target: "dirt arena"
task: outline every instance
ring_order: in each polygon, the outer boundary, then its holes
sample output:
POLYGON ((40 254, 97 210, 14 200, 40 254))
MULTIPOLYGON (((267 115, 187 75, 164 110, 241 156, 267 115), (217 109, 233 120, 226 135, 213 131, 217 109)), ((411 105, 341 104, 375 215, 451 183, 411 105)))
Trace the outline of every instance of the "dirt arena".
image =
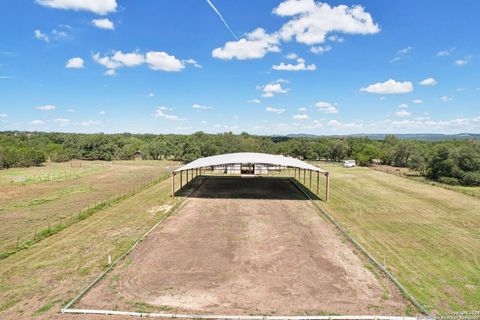
POLYGON ((301 315, 341 314, 346 315, 404 315, 408 304, 394 287, 378 272, 373 273, 368 261, 353 248, 331 224, 318 215, 317 210, 289 180, 278 178, 222 178, 209 177, 197 190, 193 192, 178 210, 162 224, 122 262, 90 291, 75 307, 81 308, 178 313, 301 315))

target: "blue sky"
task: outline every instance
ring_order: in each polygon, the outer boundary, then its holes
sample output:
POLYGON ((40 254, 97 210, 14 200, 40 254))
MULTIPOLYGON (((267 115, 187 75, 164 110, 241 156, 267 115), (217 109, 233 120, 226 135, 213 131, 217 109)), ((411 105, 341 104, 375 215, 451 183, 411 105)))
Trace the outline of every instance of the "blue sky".
POLYGON ((0 2, 0 130, 24 130, 82 132, 187 133, 198 131, 213 133, 229 131, 262 134, 310 133, 315 134, 384 133, 443 133, 480 132, 480 43, 478 35, 480 2, 476 1, 396 1, 341 1, 315 2, 311 0, 258 1, 211 0, 231 29, 232 34, 207 0, 166 1, 162 0, 22 0, 0 2))

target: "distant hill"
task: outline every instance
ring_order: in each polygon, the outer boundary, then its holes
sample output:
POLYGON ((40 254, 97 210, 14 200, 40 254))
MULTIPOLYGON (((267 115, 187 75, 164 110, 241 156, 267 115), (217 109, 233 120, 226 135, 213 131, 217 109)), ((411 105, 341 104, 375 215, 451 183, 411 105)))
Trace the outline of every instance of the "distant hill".
POLYGON ((383 140, 385 136, 389 135, 393 135, 401 139, 423 140, 428 141, 456 140, 480 139, 480 134, 467 133, 451 134, 443 134, 427 133, 422 134, 362 134, 340 135, 324 135, 302 134, 291 134, 286 137, 293 138, 301 138, 299 137, 307 138, 330 137, 367 137, 373 140, 383 140))

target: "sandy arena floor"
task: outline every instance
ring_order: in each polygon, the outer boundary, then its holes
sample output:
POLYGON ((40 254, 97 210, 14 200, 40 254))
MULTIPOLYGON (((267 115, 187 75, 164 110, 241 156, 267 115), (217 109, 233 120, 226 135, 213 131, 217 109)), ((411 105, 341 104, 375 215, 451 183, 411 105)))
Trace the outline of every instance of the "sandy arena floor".
POLYGON ((159 227, 105 278, 90 291, 75 307, 82 308, 139 311, 162 311, 171 313, 252 314, 267 314, 290 315, 301 314, 404 315, 408 304, 385 278, 379 274, 374 274, 365 266, 369 263, 363 256, 355 253, 352 245, 342 237, 332 225, 317 214, 317 210, 295 187, 289 180, 276 178, 218 178, 210 177, 184 203, 180 208, 159 227))

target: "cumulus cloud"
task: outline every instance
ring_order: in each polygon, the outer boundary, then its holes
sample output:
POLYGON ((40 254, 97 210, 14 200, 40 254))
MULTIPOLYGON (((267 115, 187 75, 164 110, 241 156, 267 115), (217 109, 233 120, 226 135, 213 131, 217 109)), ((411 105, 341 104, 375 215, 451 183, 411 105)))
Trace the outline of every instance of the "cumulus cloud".
POLYGON ((349 123, 344 123, 337 120, 330 120, 329 122, 328 120, 327 126, 334 129, 360 129, 364 126, 360 123, 351 122, 349 123))
POLYGON ((183 61, 185 62, 183 63, 192 65, 197 68, 202 68, 202 64, 201 66, 196 60, 192 59, 188 59, 183 61))
POLYGON ((67 68, 75 69, 79 69, 84 68, 84 60, 81 58, 79 57, 75 57, 68 60, 65 66, 67 68))
POLYGON ((453 99, 447 96, 443 96, 439 99, 443 102, 449 102, 453 100, 453 99))
POLYGON ((315 54, 322 54, 331 51, 332 47, 330 46, 312 46, 310 49, 311 52, 315 54))
POLYGON ((106 76, 112 77, 116 75, 116 70, 114 69, 110 69, 104 72, 105 77, 106 76))
POLYGON ((315 104, 315 106, 321 111, 327 114, 334 114, 338 113, 338 109, 333 105, 330 103, 322 101, 320 101, 315 104))
POLYGON ((195 104, 192 105, 193 110, 194 109, 203 110, 212 109, 212 107, 208 106, 195 103, 195 104))
POLYGON ((41 120, 34 120, 30 122, 30 124, 35 125, 42 125, 46 123, 45 121, 41 120))
POLYGON ((37 3, 43 6, 58 9, 81 11, 89 11, 99 15, 104 15, 117 10, 117 4, 116 0, 36 0, 37 3))
POLYGON ((460 66, 464 66, 468 64, 472 58, 472 56, 470 55, 462 59, 455 60, 454 63, 455 65, 460 66))
POLYGON ((296 59, 297 64, 286 64, 282 62, 278 65, 273 65, 272 68, 273 70, 282 71, 312 71, 316 70, 316 65, 314 64, 309 64, 311 65, 306 64, 304 59, 300 58, 296 59))
POLYGON ((410 116, 411 114, 411 113, 405 110, 400 110, 396 112, 395 111, 395 115, 398 117, 403 117, 410 116))
POLYGON ((414 99, 412 102, 415 104, 419 104, 423 103, 423 100, 419 99, 414 99))
POLYGON ((4 118, 8 117, 8 114, 4 113, 0 113, 0 118, 4 118))
POLYGON ((408 81, 402 82, 398 82, 392 79, 390 79, 382 83, 379 82, 360 89, 360 91, 369 93, 382 94, 402 94, 407 93, 413 91, 413 86, 412 82, 408 81))
POLYGON ((280 81, 283 79, 280 79, 268 84, 267 84, 263 86, 257 86, 257 90, 258 89, 263 91, 262 97, 272 97, 276 94, 284 94, 288 92, 288 89, 284 88, 283 89, 282 83, 285 81, 280 81))
POLYGON ((262 102, 258 99, 251 99, 246 102, 251 103, 259 104, 262 102))
POLYGON ((89 127, 93 126, 97 126, 101 125, 101 121, 99 120, 91 120, 87 121, 84 121, 79 124, 82 126, 89 127))
MULTIPOLYGON (((379 27, 373 20, 370 14, 361 6, 356 5, 351 7, 344 5, 333 7, 325 3, 316 2, 312 0, 285 0, 273 9, 273 13, 282 17, 291 18, 277 31, 269 34, 262 28, 258 28, 247 34, 239 40, 227 42, 223 47, 216 48, 212 52, 212 57, 229 60, 235 58, 241 60, 262 58, 269 52, 280 52, 280 41, 289 41, 293 39, 300 43, 308 45, 320 44, 328 40, 342 42, 343 38, 334 35, 328 36, 329 33, 368 34, 373 34, 380 31, 379 27)), ((330 49, 317 47, 311 49, 318 53, 325 52, 330 49)))
POLYGON ((281 3, 272 11, 276 14, 283 17, 292 17, 292 19, 283 25, 278 32, 280 36, 283 40, 288 41, 295 37, 297 42, 309 45, 318 44, 324 42, 328 33, 335 32, 339 32, 351 34, 374 34, 380 31, 379 27, 373 20, 370 14, 364 10, 362 6, 356 5, 351 7, 344 5, 333 7, 326 3, 315 2, 314 0, 286 0, 281 3))
POLYGON ((286 111, 284 110, 286 109, 281 108, 267 107, 266 107, 265 111, 270 112, 280 114, 286 111))
POLYGON ((169 55, 168 53, 161 51, 162 52, 150 51, 146 53, 146 60, 151 70, 159 70, 169 72, 177 72, 183 70, 185 67, 184 63, 173 55, 169 55))
POLYGON ((421 85, 426 86, 434 86, 438 83, 435 79, 430 77, 430 78, 425 79, 418 83, 421 85))
POLYGON ((298 111, 302 112, 306 112, 307 110, 308 109, 304 107, 300 107, 299 109, 298 107, 298 111))
POLYGON ((46 111, 52 111, 56 109, 56 106, 52 105, 44 105, 36 107, 37 110, 46 111))
POLYGON ((121 51, 116 51, 112 53, 114 54, 101 56, 100 53, 94 53, 92 57, 95 62, 109 69, 104 75, 112 76, 116 74, 115 70, 124 67, 134 67, 146 64, 148 65, 150 69, 158 71, 173 72, 182 71, 185 67, 185 63, 192 64, 199 68, 199 66, 194 59, 190 59, 183 61, 174 56, 162 51, 150 51, 145 54, 138 51, 128 53, 124 53, 121 51))
POLYGON ((61 126, 66 126, 71 123, 70 119, 62 118, 58 118, 53 120, 54 123, 57 124, 61 126))
POLYGON ((406 104, 400 104, 398 107, 401 109, 407 109, 408 107, 408 105, 406 104))
POLYGON ((170 114, 165 111, 171 110, 172 109, 164 106, 160 106, 158 107, 157 107, 154 113, 154 117, 159 118, 163 118, 167 120, 173 120, 171 121, 181 120, 185 120, 185 119, 178 117, 180 116, 170 114))
POLYGON ((103 29, 111 30, 115 30, 115 28, 114 23, 110 20, 106 18, 102 19, 94 19, 92 20, 92 24, 98 28, 103 29))
POLYGON ((262 58, 269 52, 280 52, 279 43, 279 38, 275 35, 270 35, 262 28, 258 28, 253 31, 245 35, 245 37, 237 41, 232 41, 228 42, 222 47, 217 48, 212 51, 212 57, 227 60, 236 59, 241 60, 262 58))
POLYGON ((50 41, 48 36, 40 31, 40 30, 36 29, 38 30, 34 30, 34 35, 36 39, 43 40, 43 41, 48 42, 50 41))
POLYGON ((298 120, 305 120, 309 119, 309 116, 306 114, 295 114, 293 117, 293 119, 298 120))

